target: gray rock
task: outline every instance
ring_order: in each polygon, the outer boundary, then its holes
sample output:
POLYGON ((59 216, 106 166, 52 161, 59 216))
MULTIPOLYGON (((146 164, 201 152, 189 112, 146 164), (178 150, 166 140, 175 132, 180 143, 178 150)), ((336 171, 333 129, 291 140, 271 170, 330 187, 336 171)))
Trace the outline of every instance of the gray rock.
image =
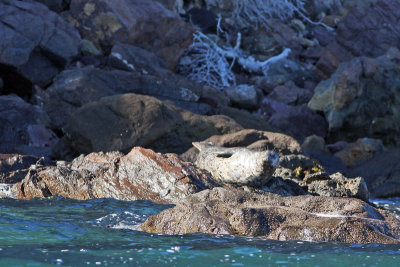
POLYGON ((43 105, 44 109, 50 118, 53 128, 60 129, 67 124, 71 116, 76 110, 84 105, 93 101, 97 101, 103 97, 127 93, 136 93, 150 95, 157 97, 164 100, 170 100, 180 106, 187 107, 194 112, 204 114, 212 110, 211 106, 205 103, 199 103, 201 97, 213 97, 219 100, 221 92, 212 92, 203 86, 194 83, 174 75, 164 78, 144 74, 134 71, 110 70, 101 69, 91 66, 87 66, 82 68, 74 68, 66 70, 61 73, 54 79, 54 83, 45 91, 45 96, 41 96, 37 103, 43 105))
POLYGON ((358 163, 359 164, 348 169, 347 175, 351 177, 362 176, 366 182, 372 198, 400 197, 400 148, 396 147, 376 154, 371 158, 358 163))
POLYGON ((277 165, 280 157, 273 151, 263 151, 259 152, 244 148, 227 148, 215 146, 204 142, 194 142, 193 145, 200 151, 195 163, 197 167, 204 169, 210 172, 215 180, 222 183, 242 186, 246 185, 258 187, 263 185, 272 176, 274 169, 277 165))
POLYGON ((129 71, 135 70, 146 75, 151 75, 164 78, 175 75, 167 68, 167 66, 164 61, 155 54, 144 49, 139 47, 127 44, 123 44, 118 42, 113 46, 109 59, 109 65, 115 68, 124 70, 129 71))
POLYGON ((58 68, 66 65, 79 55, 80 37, 77 31, 57 14, 51 11, 44 5, 31 1, 27 1, 5 0, 0 3, 0 31, 2 34, 0 41, 1 52, 0 53, 0 64, 4 64, 8 66, 16 68, 18 74, 26 78, 31 82, 40 86, 45 86, 49 84, 54 76, 61 70, 58 68))
POLYGON ((0 97, 0 134, 1 138, 0 145, 0 153, 15 153, 31 155, 46 156, 50 156, 52 147, 57 143, 58 139, 52 130, 48 127, 49 123, 49 119, 41 108, 27 103, 17 96, 13 95, 4 95, 0 97))
POLYGON ((327 174, 319 172, 321 173, 307 174, 303 180, 303 181, 307 186, 309 193, 314 194, 321 196, 334 197, 352 197, 360 199, 367 202, 369 201, 369 192, 366 183, 362 177, 350 178, 346 178, 340 173, 336 173, 329 176, 327 174))
POLYGON ((315 111, 324 112, 326 118, 329 124, 329 134, 332 140, 353 140, 362 137, 370 137, 378 139, 382 139, 385 144, 400 144, 398 130, 400 126, 399 91, 400 83, 398 77, 400 73, 398 66, 398 62, 400 59, 400 51, 395 48, 390 48, 385 55, 375 58, 367 58, 365 57, 355 58, 348 62, 342 63, 330 79, 320 82, 315 89, 315 93, 308 106, 315 111))
POLYGON ((262 94, 261 90, 257 90, 254 86, 244 85, 239 85, 237 86, 229 87, 224 89, 225 93, 227 94, 231 101, 234 105, 239 107, 240 108, 252 109, 256 109, 260 106, 262 94))
POLYGON ((350 10, 343 20, 339 23, 335 40, 328 45, 316 65, 317 73, 322 77, 326 79, 335 71, 341 62, 347 61, 353 57, 365 56, 374 57, 381 56, 391 47, 397 47, 399 42, 400 34, 398 30, 400 23, 400 2, 395 0, 378 0, 358 1, 346 0, 342 5, 349 7, 358 6, 350 10), (355 5, 350 2, 357 2, 355 5))
POLYGON ((115 43, 120 42, 135 45, 135 44, 155 53, 160 57, 164 59, 168 67, 173 70, 180 57, 191 43, 193 30, 191 26, 180 19, 178 15, 164 7, 162 4, 152 0, 137 0, 133 1, 125 0, 112 1, 102 0, 79 0, 71 2, 70 9, 62 14, 86 39, 91 41, 104 54, 108 54, 115 43))
POLYGON ((382 210, 376 209, 361 200, 350 198, 334 198, 310 196, 282 197, 269 193, 259 194, 251 193, 240 190, 229 190, 222 188, 215 188, 211 190, 206 190, 190 196, 172 208, 165 210, 158 214, 151 216, 141 225, 141 229, 146 232, 176 235, 201 232, 203 233, 251 236, 277 240, 295 240, 354 243, 362 244, 369 243, 377 243, 400 244, 400 223, 395 214, 382 210))
POLYGON ((291 106, 281 103, 272 100, 264 99, 263 104, 265 109, 272 109, 273 113, 268 122, 271 126, 283 133, 293 137, 299 142, 303 142, 306 137, 314 134, 322 137, 326 136, 328 126, 324 118, 309 108, 305 105, 295 106, 291 106))

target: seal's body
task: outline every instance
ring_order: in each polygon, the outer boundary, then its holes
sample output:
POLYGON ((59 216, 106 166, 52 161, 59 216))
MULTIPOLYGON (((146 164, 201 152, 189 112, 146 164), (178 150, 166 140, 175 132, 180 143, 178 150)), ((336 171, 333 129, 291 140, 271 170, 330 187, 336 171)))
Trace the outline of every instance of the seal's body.
POLYGON ((209 171, 216 180, 220 182, 230 184, 242 186, 262 186, 272 175, 280 157, 273 151, 254 151, 250 149, 241 147, 230 148, 214 146, 205 142, 195 142, 193 144, 200 152, 195 163, 198 167, 209 171))

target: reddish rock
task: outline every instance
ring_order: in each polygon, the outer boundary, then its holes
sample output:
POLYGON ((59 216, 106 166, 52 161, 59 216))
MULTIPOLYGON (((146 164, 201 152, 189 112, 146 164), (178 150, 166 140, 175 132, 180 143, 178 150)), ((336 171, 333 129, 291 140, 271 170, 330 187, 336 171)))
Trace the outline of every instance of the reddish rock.
POLYGON ((28 175, 21 182, 14 185, 11 191, 21 199, 30 199, 36 197, 42 198, 57 195, 80 200, 96 198, 111 198, 130 201, 144 199, 160 203, 172 203, 189 195, 214 186, 215 184, 208 174, 197 169, 191 164, 180 161, 175 154, 160 154, 148 149, 136 147, 126 156, 117 152, 105 153, 92 153, 84 157, 83 155, 77 158, 71 163, 58 162, 57 166, 44 167, 29 171, 28 175))

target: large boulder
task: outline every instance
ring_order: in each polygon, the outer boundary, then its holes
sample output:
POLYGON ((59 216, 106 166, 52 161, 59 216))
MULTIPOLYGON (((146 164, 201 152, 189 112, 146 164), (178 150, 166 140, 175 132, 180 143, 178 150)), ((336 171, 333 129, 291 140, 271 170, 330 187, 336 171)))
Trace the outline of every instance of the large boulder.
POLYGON ((1 138, 0 143, 0 153, 17 153, 22 154, 43 156, 50 155, 52 147, 57 143, 58 139, 54 132, 48 128, 49 124, 49 119, 43 110, 38 106, 29 104, 16 95, 4 95, 0 97, 0 134, 1 138))
POLYGON ((400 51, 395 48, 391 48, 385 55, 375 58, 371 58, 363 57, 355 58, 348 62, 342 63, 330 79, 320 82, 315 89, 315 93, 308 105, 313 110, 324 113, 325 117, 329 124, 329 135, 334 140, 353 140, 362 137, 370 137, 383 140, 384 143, 399 144, 400 114, 399 106, 400 96, 399 92, 400 84, 398 77, 400 73, 398 66, 398 62, 400 59, 400 51))
POLYGON ((48 197, 56 195, 82 200, 96 198, 111 198, 131 201, 141 199, 149 200, 160 203, 174 203, 189 195, 214 186, 216 184, 207 173, 198 170, 191 164, 180 161, 175 154, 160 154, 148 149, 135 147, 125 156, 119 152, 103 153, 94 153, 74 159, 72 163, 59 162, 54 166, 31 169, 24 179, 12 187, 12 192, 20 199, 26 199, 48 197))
POLYGON ((373 57, 381 56, 392 46, 398 47, 400 36, 400 2, 395 0, 367 1, 369 2, 377 2, 370 5, 361 6, 351 9, 345 18, 339 23, 337 31, 336 40, 327 46, 316 66, 318 74, 323 78, 329 78, 332 73, 336 70, 340 63, 348 60, 352 57, 366 56, 373 57))
POLYGON ((39 3, 31 1, 27 1, 6 0, 0 2, 0 31, 2 34, 0 40, 0 64, 7 70, 0 73, 4 81, 4 86, 6 90, 23 95, 29 95, 29 92, 23 92, 24 88, 18 88, 19 81, 12 76, 16 75, 12 73, 16 69, 16 74, 24 78, 34 84, 41 86, 45 86, 49 84, 54 76, 58 74, 61 68, 65 66, 80 54, 80 49, 81 39, 78 32, 61 17, 56 13, 50 10, 45 6, 39 3))
POLYGON ((134 94, 126 94, 102 98, 85 105, 73 114, 68 124, 63 128, 65 135, 64 139, 77 153, 89 153, 95 151, 122 151, 127 152, 134 146, 140 146, 149 147, 161 152, 170 152, 181 153, 188 149, 193 141, 203 140, 213 135, 233 132, 244 129, 233 120, 223 115, 203 116, 181 109, 168 102, 163 102, 153 97, 134 94))
POLYGON ((165 210, 158 214, 149 217, 141 226, 142 230, 150 233, 173 234, 184 234, 200 232, 214 234, 231 234, 280 240, 295 240, 356 243, 362 244, 369 243, 377 243, 400 244, 400 223, 395 214, 382 210, 376 209, 361 200, 346 198, 335 198, 308 196, 288 197, 281 197, 274 194, 256 194, 238 190, 229 190, 222 188, 215 188, 211 190, 206 190, 188 197, 172 208, 165 210))
POLYGON ((370 158, 360 162, 348 170, 347 175, 351 177, 362 176, 365 180, 372 197, 375 198, 400 197, 400 148, 397 147, 386 151, 382 151, 370 158))
POLYGON ((113 45, 118 41, 131 44, 137 44, 148 50, 152 51, 164 59, 169 68, 174 69, 176 63, 187 47, 191 44, 193 30, 191 26, 180 19, 177 14, 169 10, 160 3, 152 0, 117 0, 113 1, 101 0, 77 0, 71 2, 70 10, 63 14, 71 24, 78 29, 82 36, 91 41, 96 47, 104 52, 109 53, 113 45))
POLYGON ((328 126, 325 118, 318 114, 314 111, 307 107, 307 105, 291 106, 284 103, 265 98, 263 102, 263 108, 273 114, 268 120, 268 123, 273 127, 281 132, 294 138, 301 143, 305 140, 306 137, 314 134, 322 137, 326 137, 328 126))
MULTIPOLYGON (((194 112, 204 114, 212 110, 211 105, 204 103, 197 103, 203 99, 209 97, 218 99, 223 97, 220 93, 173 75, 164 78, 145 74, 136 71, 110 70, 96 68, 92 66, 88 66, 80 68, 74 68, 66 70, 61 73, 54 79, 54 83, 41 95, 38 94, 37 101, 43 105, 44 109, 51 119, 52 128, 60 129, 67 124, 71 116, 76 110, 84 105, 93 101, 97 101, 103 97, 127 93, 136 93, 150 95, 157 97, 164 100, 170 100, 178 105, 189 108, 194 112)), ((135 64, 137 68, 140 65, 135 64)))

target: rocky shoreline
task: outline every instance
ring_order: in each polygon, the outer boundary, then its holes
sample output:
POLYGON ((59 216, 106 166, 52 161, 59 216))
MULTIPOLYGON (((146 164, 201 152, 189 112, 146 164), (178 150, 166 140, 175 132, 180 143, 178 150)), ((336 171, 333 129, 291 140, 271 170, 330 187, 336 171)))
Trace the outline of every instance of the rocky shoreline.
POLYGON ((244 19, 235 5, 239 1, 119 0, 23 1, 3 0, 0 6, 0 48, 0 196, 22 199, 43 198, 57 195, 75 199, 111 198, 128 201, 145 200, 176 206, 150 217, 141 226, 142 231, 166 234, 202 233, 239 235, 280 240, 298 240, 355 243, 400 243, 400 216, 372 206, 369 198, 400 197, 400 86, 398 63, 400 59, 400 4, 393 0, 351 1, 347 0, 327 1, 309 0, 301 8, 311 21, 304 21, 294 14, 269 18, 256 27, 247 24, 252 18, 244 19), (201 55, 204 48, 220 59, 217 71, 205 74, 212 83, 196 79, 205 75, 201 55))

